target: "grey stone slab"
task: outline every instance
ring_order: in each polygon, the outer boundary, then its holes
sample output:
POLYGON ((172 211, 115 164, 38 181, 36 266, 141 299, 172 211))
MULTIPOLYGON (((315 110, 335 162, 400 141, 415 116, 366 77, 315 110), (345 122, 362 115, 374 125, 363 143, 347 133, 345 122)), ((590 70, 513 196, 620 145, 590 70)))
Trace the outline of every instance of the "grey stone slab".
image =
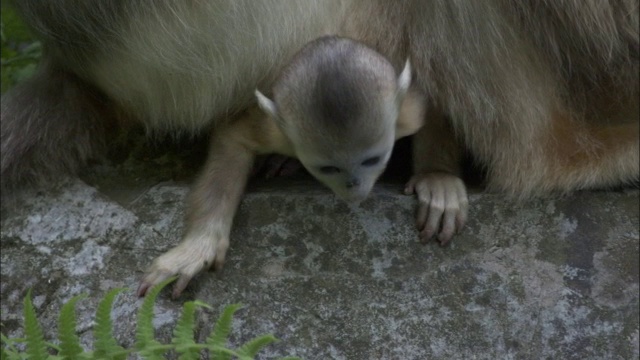
MULTIPOLYGON (((251 188, 237 214, 224 273, 205 273, 196 278, 179 301, 171 300, 168 292, 163 293, 156 306, 156 325, 160 337, 169 338, 183 301, 196 298, 212 305, 213 309, 200 312, 198 335, 202 341, 225 305, 239 302, 245 305, 234 321, 232 341, 236 345, 267 331, 283 340, 261 353, 263 359, 292 354, 311 359, 638 359, 639 323, 639 190, 579 192, 565 197, 518 202, 509 201, 499 194, 474 193, 470 196, 471 210, 469 224, 449 247, 419 244, 414 226, 414 199, 400 194, 401 186, 392 184, 378 186, 371 198, 357 207, 348 207, 312 181, 279 179, 251 188)), ((133 294, 147 264, 178 242, 182 231, 183 201, 188 188, 187 182, 141 180, 137 177, 108 176, 108 170, 88 183, 78 179, 65 180, 45 190, 29 192, 16 208, 1 215, 1 312, 4 333, 21 335, 22 299, 30 287, 40 319, 49 337, 54 335, 58 310, 65 301, 81 292, 91 294, 77 306, 80 332, 85 346, 91 345, 90 331, 97 302, 112 287, 129 287, 116 301, 113 317, 120 343, 131 346, 134 337, 136 313, 141 301, 133 294)))

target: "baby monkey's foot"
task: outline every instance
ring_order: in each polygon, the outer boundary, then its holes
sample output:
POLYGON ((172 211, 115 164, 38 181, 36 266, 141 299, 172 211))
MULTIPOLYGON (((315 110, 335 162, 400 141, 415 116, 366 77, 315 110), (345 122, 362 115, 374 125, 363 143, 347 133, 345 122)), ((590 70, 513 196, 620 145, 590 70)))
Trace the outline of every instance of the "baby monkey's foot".
POLYGON ((174 299, 178 297, 186 287, 191 279, 201 271, 212 267, 216 271, 221 270, 224 264, 226 252, 229 246, 229 242, 228 238, 220 238, 208 232, 197 234, 191 233, 184 239, 182 243, 156 259, 147 271, 145 276, 141 281, 137 292, 138 296, 144 296, 153 286, 177 274, 179 277, 174 286, 172 296, 174 299))
POLYGON ((423 243, 428 242, 436 233, 439 243, 443 245, 450 241, 454 234, 460 231, 467 219, 468 207, 468 200, 465 186, 462 180, 456 176, 445 173, 427 173, 413 176, 405 187, 405 194, 416 194, 419 202, 416 220, 416 224, 420 233, 420 238, 423 243))
POLYGON ((261 174, 267 179, 275 177, 286 176, 290 176, 300 171, 303 167, 301 163, 296 159, 282 155, 269 155, 258 160, 256 163, 252 172, 252 177, 261 174))

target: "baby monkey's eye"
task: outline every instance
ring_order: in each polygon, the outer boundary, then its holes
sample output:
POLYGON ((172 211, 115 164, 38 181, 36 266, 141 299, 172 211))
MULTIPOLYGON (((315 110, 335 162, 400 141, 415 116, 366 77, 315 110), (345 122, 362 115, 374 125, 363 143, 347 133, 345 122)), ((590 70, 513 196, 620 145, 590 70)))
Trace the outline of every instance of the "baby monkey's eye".
POLYGON ((366 166, 372 166, 378 164, 380 160, 380 157, 378 156, 374 157, 372 157, 363 161, 361 164, 361 165, 366 166))
POLYGON ((324 174, 332 174, 339 173, 341 170, 338 168, 334 166, 323 166, 319 168, 320 172, 324 174))

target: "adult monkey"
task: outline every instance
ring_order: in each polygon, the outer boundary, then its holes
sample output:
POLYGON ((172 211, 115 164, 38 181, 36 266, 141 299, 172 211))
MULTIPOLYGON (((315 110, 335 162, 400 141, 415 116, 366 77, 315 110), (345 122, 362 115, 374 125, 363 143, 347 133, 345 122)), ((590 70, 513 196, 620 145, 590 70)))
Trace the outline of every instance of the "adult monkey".
MULTIPOLYGON (((102 129, 115 119, 140 121, 153 129, 173 131, 197 131, 226 123, 222 116, 251 106, 255 87, 268 88, 281 65, 306 42, 323 34, 337 34, 360 40, 383 54, 399 69, 408 57, 413 65, 416 84, 426 93, 431 104, 424 128, 415 137, 415 173, 405 191, 416 192, 420 201, 417 221, 423 240, 436 234, 441 242, 447 242, 466 217, 466 195, 460 178, 460 150, 466 147, 487 169, 489 186, 516 196, 616 185, 639 180, 639 66, 638 0, 580 0, 568 1, 518 0, 471 1, 430 0, 396 1, 377 0, 269 1, 178 1, 154 3, 115 0, 87 3, 69 0, 51 1, 22 0, 14 3, 45 44, 45 58, 37 76, 18 87, 2 101, 2 187, 34 178, 33 174, 75 169, 78 162, 92 155, 102 129)), ((166 269, 153 283, 181 269, 166 269)), ((193 274, 182 274, 183 286, 193 274)))

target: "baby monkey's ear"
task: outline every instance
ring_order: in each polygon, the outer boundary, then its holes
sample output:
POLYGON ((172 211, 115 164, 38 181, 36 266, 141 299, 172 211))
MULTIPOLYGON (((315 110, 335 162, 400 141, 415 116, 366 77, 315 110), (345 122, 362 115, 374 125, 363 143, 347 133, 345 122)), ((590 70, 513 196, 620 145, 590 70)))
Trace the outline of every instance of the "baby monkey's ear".
POLYGON ((276 104, 271 100, 260 92, 260 91, 256 89, 255 94, 258 101, 258 104, 261 109, 268 115, 274 119, 278 118, 276 104))
POLYGON ((398 118, 396 124, 396 139, 415 134, 424 124, 426 113, 426 97, 420 92, 415 89, 408 90, 401 103, 399 110, 398 118))
POLYGON ((399 76, 397 80, 397 85, 398 89, 397 98, 398 104, 402 103, 407 92, 411 84, 411 67, 409 59, 407 59, 404 68, 399 76))
POLYGON ((405 66, 397 80, 397 92, 396 99, 399 110, 396 126, 396 139, 414 134, 423 126, 425 119, 426 106, 425 102, 426 98, 423 94, 415 89, 410 89, 412 75, 411 74, 411 67, 409 59, 407 59, 405 66))

